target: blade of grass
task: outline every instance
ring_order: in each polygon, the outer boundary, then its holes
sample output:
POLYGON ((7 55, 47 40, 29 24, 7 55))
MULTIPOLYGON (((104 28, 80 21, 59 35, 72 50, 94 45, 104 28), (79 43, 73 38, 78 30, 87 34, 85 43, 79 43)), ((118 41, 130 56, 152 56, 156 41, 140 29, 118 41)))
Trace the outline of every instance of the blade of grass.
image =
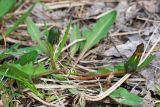
MULTIPOLYGON (((85 40, 90 33, 91 31, 91 29, 86 26, 83 26, 81 30, 81 38, 85 38, 85 40)), ((84 42, 83 40, 80 44, 80 53, 82 51, 86 42, 86 39, 84 42)))
POLYGON ((40 30, 38 28, 32 20, 31 18, 27 18, 26 21, 28 33, 29 33, 31 37, 34 42, 39 42, 42 40, 40 38, 41 34, 40 30))
POLYGON ((0 0, 0 19, 2 17, 10 11, 15 4, 16 2, 16 0, 0 0))
POLYGON ((86 42, 84 47, 82 51, 82 53, 84 53, 98 43, 99 43, 99 41, 103 39, 105 37, 106 37, 107 34, 110 28, 113 24, 115 21, 117 13, 116 11, 112 11, 110 12, 103 17, 99 20, 98 20, 94 26, 93 27, 92 31, 89 35, 85 36, 88 38, 86 38, 86 42))
MULTIPOLYGON (((73 32, 70 38, 70 42, 74 42, 73 41, 81 38, 79 28, 77 24, 75 24, 73 28, 73 32)), ((74 56, 77 51, 78 51, 80 44, 81 43, 77 43, 75 44, 72 46, 71 46, 70 50, 71 56, 74 56)))
POLYGON ((58 46, 58 51, 59 52, 55 53, 54 57, 55 55, 55 60, 57 60, 61 53, 61 51, 63 48, 67 40, 68 35, 70 28, 70 23, 69 25, 68 23, 67 28, 65 32, 61 42, 60 43, 59 48, 58 46))
POLYGON ((24 20, 28 17, 35 5, 32 6, 32 7, 27 10, 27 12, 25 12, 18 20, 17 19, 13 25, 13 27, 8 28, 6 32, 6 36, 8 36, 16 29, 17 29, 18 26, 23 22, 24 22, 24 20))
POLYGON ((29 33, 31 37, 34 42, 38 43, 38 48, 43 52, 47 52, 46 45, 45 41, 41 40, 41 32, 40 31, 33 21, 29 18, 27 18, 27 21, 26 19, 28 33, 29 33))

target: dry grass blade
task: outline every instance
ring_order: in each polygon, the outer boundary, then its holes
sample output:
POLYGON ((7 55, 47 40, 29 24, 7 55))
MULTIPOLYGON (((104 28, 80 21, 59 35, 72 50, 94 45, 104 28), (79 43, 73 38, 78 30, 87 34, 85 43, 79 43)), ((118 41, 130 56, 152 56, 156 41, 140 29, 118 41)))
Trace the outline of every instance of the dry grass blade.
POLYGON ((85 100, 92 101, 97 101, 101 100, 106 97, 119 87, 119 86, 129 78, 131 74, 127 74, 125 75, 117 82, 111 87, 107 90, 104 92, 96 96, 91 96, 84 93, 81 93, 81 97, 85 99, 85 100))
POLYGON ((63 48, 61 52, 65 51, 66 50, 72 46, 77 43, 85 40, 86 39, 78 39, 76 40, 75 40, 68 45, 63 48))
POLYGON ((77 2, 73 1, 69 1, 55 2, 47 4, 45 5, 49 8, 47 9, 51 9, 49 10, 53 9, 51 10, 56 9, 64 8, 73 7, 80 6, 92 4, 92 2, 91 2, 84 0, 86 1, 79 1, 77 2))
POLYGON ((39 84, 35 85, 36 87, 36 88, 48 90, 59 89, 65 89, 72 88, 76 88, 76 86, 72 85, 60 85, 46 84, 39 84))
POLYGON ((35 99, 43 104, 48 105, 46 106, 58 107, 57 105, 50 103, 47 102, 43 100, 37 96, 33 93, 31 92, 26 93, 31 97, 35 99))
POLYGON ((26 41, 28 42, 24 41, 17 40, 9 37, 8 37, 6 39, 7 42, 16 43, 26 46, 33 46, 33 43, 29 41, 30 42, 26 41))

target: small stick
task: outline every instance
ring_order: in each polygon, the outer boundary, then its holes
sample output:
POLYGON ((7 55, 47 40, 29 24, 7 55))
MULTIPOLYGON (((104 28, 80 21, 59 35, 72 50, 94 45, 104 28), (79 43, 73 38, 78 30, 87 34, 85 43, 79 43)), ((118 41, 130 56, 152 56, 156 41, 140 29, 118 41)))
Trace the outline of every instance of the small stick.
POLYGON ((100 93, 100 94, 95 96, 91 96, 87 94, 83 93, 81 93, 81 97, 85 99, 85 100, 92 101, 98 101, 103 99, 109 95, 115 90, 124 82, 129 78, 131 74, 128 74, 128 73, 121 78, 121 79, 108 89, 104 92, 100 93))

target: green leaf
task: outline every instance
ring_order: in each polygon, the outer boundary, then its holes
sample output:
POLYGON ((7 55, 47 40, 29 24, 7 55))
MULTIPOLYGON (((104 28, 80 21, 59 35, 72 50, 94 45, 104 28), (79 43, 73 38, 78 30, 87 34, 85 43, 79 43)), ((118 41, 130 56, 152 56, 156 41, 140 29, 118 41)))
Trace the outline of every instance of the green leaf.
POLYGON ((32 81, 29 75, 21 71, 25 71, 25 70, 20 68, 21 66, 17 64, 12 64, 6 63, 0 66, 0 72, 1 70, 0 75, 10 78, 14 79, 20 82, 21 84, 22 85, 27 88, 28 88, 34 93, 38 96, 42 98, 43 96, 36 88, 32 82, 32 81))
POLYGON ((58 46, 58 51, 55 55, 55 59, 56 61, 59 57, 64 46, 67 40, 68 34, 70 30, 70 23, 69 25, 68 23, 67 28, 65 32, 59 47, 58 46))
POLYGON ((109 30, 115 21, 117 14, 117 12, 116 11, 112 11, 110 12, 97 21, 96 23, 91 30, 91 33, 89 30, 90 34, 89 32, 86 36, 86 42, 81 54, 84 55, 86 52, 87 51, 95 45, 101 40, 105 37, 106 37, 109 30))
POLYGON ((0 0, 0 19, 2 17, 10 11, 15 4, 16 2, 16 0, 0 0))
POLYGON ((44 73, 45 71, 46 73, 46 70, 43 64, 41 64, 41 63, 37 65, 33 65, 32 63, 28 63, 30 64, 26 64, 20 67, 20 69, 26 69, 22 72, 24 72, 32 78, 32 77, 36 77, 39 76, 39 75, 44 73))
POLYGON ((37 65, 32 65, 34 64, 30 63, 23 65, 23 66, 19 64, 15 64, 5 63, 5 67, 6 69, 9 68, 12 72, 16 72, 16 74, 14 73, 11 75, 18 77, 16 76, 20 77, 19 76, 29 80, 30 79, 31 81, 32 77, 35 77, 39 75, 39 74, 43 74, 45 71, 46 73, 46 71, 45 67, 41 63, 37 65))
POLYGON ((27 18, 26 20, 28 33, 29 33, 31 37, 34 42, 40 42, 41 40, 41 33, 39 29, 32 20, 31 18, 27 18))
MULTIPOLYGON (((17 29, 18 26, 23 22, 24 22, 24 20, 28 17, 32 10, 34 6, 34 5, 30 8, 29 8, 27 12, 25 12, 18 20, 17 19, 13 25, 13 27, 8 28, 6 32, 7 37, 8 36, 16 29, 17 29)), ((9 1, 10 1, 11 0, 9 0, 9 1)))
MULTIPOLYGON (((24 70, 24 71, 26 70, 19 68, 22 66, 18 64, 5 63, 1 66, 0 67, 2 71, 6 70, 4 71, 8 70, 7 75, 9 74, 11 77, 11 78, 15 77, 14 78, 18 77, 16 78, 21 78, 21 77, 28 80, 32 80, 31 79, 27 73, 21 71, 24 70)), ((1 75, 5 74, 3 73, 5 72, 0 72, 1 75)))
POLYGON ((138 45, 135 51, 132 56, 127 60, 129 61, 126 61, 124 65, 125 69, 125 72, 129 73, 133 73, 137 71, 138 65, 144 49, 144 44, 142 43, 138 45))
MULTIPOLYGON (((76 23, 73 28, 73 30, 72 34, 70 38, 70 43, 71 43, 76 40, 81 38, 81 37, 78 25, 76 23)), ((81 43, 77 43, 75 44, 72 46, 71 46, 70 50, 71 56, 74 56, 77 51, 78 51, 80 44, 81 43)))
POLYGON ((87 34, 86 37, 86 41, 84 47, 81 52, 78 58, 74 64, 73 67, 74 68, 79 61, 84 55, 88 50, 98 43, 99 43, 99 41, 103 39, 105 37, 106 37, 108 32, 110 28, 113 24, 115 21, 117 14, 117 12, 115 11, 110 11, 110 12, 97 21, 96 24, 93 25, 93 27, 90 32, 85 34, 87 34))
POLYGON ((35 60, 38 54, 39 53, 35 50, 31 51, 27 53, 26 53, 20 57, 21 58, 17 61, 15 62, 18 63, 21 65, 24 65, 31 62, 33 63, 35 60))
MULTIPOLYGON (((88 34, 89 36, 91 32, 91 29, 86 26, 84 26, 81 30, 82 33, 81 38, 85 38, 86 39, 88 34)), ((80 44, 80 51, 82 51, 86 42, 86 40, 84 42, 83 40, 80 44)))
POLYGON ((27 18, 27 21, 26 19, 28 33, 29 33, 31 37, 34 42, 38 43, 38 46, 37 46, 42 52, 46 52, 47 53, 48 52, 46 48, 46 44, 45 41, 41 40, 41 32, 40 31, 33 21, 29 18, 27 18))
POLYGON ((155 55, 151 55, 149 56, 148 56, 144 62, 139 66, 138 65, 138 69, 142 69, 149 65, 153 60, 153 58, 154 60, 156 56, 155 55))
POLYGON ((144 100, 140 97, 134 94, 129 92, 124 88, 121 87, 119 88, 112 93, 110 95, 111 98, 117 102, 121 104, 123 104, 131 106, 141 106, 143 101, 144 100))
POLYGON ((20 54, 20 56, 24 54, 25 53, 27 53, 31 51, 38 51, 36 52, 41 53, 39 49, 38 48, 33 46, 34 47, 30 47, 22 48, 18 49, 19 45, 17 44, 12 45, 10 48, 8 48, 4 51, 1 53, 0 54, 0 60, 1 60, 7 57, 12 55, 15 56, 19 56, 20 54))
POLYGON ((47 39, 49 43, 53 45, 58 43, 59 41, 60 33, 61 33, 59 29, 60 28, 53 26, 55 27, 53 27, 49 30, 48 39, 47 39))

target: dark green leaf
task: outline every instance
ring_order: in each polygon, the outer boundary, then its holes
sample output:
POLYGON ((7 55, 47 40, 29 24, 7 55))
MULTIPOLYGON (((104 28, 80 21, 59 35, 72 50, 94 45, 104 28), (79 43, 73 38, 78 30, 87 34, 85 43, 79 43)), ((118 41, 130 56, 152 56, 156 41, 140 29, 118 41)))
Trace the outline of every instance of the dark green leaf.
POLYGON ((49 32, 48 39, 47 39, 49 43, 53 45, 59 43, 60 33, 61 33, 59 29, 60 28, 54 27, 50 29, 49 32))
POLYGON ((143 52, 144 48, 144 44, 142 43, 138 45, 134 53, 133 54, 124 65, 125 69, 125 72, 132 73, 136 72, 138 67, 139 62, 143 52))

